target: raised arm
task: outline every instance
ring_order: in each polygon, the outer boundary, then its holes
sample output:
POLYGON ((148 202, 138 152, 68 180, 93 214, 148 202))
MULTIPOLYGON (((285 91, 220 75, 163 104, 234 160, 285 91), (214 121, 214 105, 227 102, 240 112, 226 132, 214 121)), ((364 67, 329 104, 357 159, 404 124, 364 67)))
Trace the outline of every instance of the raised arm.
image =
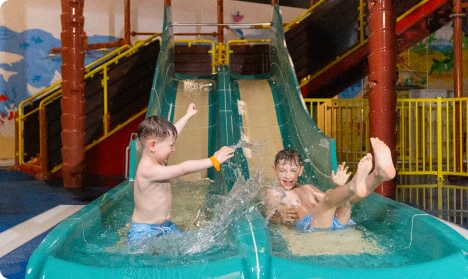
POLYGON ((176 128, 179 135, 187 123, 190 118, 195 115, 198 111, 199 110, 196 110, 195 104, 192 103, 188 106, 186 114, 175 123, 174 125, 176 128))
MULTIPOLYGON (((211 159, 207 158, 206 159, 194 160, 188 160, 176 165, 154 167, 146 172, 147 179, 154 181, 165 181, 185 175, 191 173, 200 171, 212 167, 213 163, 211 159)), ((225 146, 216 152, 213 156, 216 157, 217 161, 221 164, 225 162, 229 159, 234 156, 235 149, 225 146)))

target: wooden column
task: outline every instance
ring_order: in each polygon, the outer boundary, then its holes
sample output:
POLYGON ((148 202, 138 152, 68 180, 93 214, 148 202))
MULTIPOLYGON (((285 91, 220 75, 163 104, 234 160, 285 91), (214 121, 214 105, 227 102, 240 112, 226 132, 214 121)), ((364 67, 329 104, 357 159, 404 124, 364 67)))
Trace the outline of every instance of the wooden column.
MULTIPOLYGON (((217 4, 218 10, 217 15, 218 13, 218 24, 223 24, 224 22, 223 16, 224 18, 223 11, 223 0, 217 0, 217 4)), ((222 26, 218 26, 218 31, 217 29, 218 37, 218 43, 223 43, 224 41, 224 27, 222 26)))
POLYGON ((77 188, 82 186, 85 165, 85 139, 84 122, 85 118, 84 113, 84 75, 85 71, 84 64, 84 19, 83 14, 84 0, 61 0, 62 12, 61 18, 62 30, 61 36, 62 46, 62 98, 61 102, 62 108, 62 130, 61 134, 62 142, 62 170, 64 185, 65 188, 77 188))
MULTIPOLYGON (((397 95, 395 91, 396 73, 396 36, 395 32, 396 20, 392 5, 392 0, 368 0, 369 14, 368 22, 369 26, 370 34, 368 38, 369 42, 369 54, 368 58, 369 66, 369 86, 370 92, 368 97, 370 109, 369 115, 370 129, 370 137, 377 137, 388 145, 392 153, 393 164, 395 164, 397 158, 396 147, 396 122, 397 116, 396 107, 397 95)), ((396 184, 392 181, 387 181, 378 187, 375 191, 385 196, 395 199, 396 189, 396 184)))
POLYGON ((124 39, 123 44, 128 45, 130 45, 131 27, 131 9, 130 0, 124 0, 124 39))
MULTIPOLYGON (((454 97, 459 98, 463 97, 463 57, 462 50, 462 20, 465 15, 462 12, 462 0, 453 0, 453 13, 451 16, 453 19, 453 32, 454 64, 454 97)), ((456 164, 455 162, 456 171, 459 172, 460 170, 460 160, 461 154, 460 135, 461 134, 460 127, 461 114, 460 107, 460 102, 455 102, 455 158, 456 164)))

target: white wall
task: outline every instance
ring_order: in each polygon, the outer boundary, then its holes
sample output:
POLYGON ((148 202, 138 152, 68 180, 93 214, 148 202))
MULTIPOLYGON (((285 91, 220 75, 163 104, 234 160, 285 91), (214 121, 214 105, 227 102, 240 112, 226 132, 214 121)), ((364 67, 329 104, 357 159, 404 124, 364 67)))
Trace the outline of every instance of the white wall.
MULTIPOLYGON (((8 27, 14 31, 19 32, 29 29, 40 29, 48 31, 56 37, 60 39, 61 27, 60 17, 61 11, 60 0, 8 0, 0 7, 0 26, 8 27)), ((85 30, 88 36, 93 35, 105 35, 123 37, 124 33, 124 0, 100 0, 98 1, 85 1, 84 13, 85 19, 85 30)), ((172 0, 173 21, 179 23, 217 23, 217 0, 172 0)), ((156 1, 152 0, 132 0, 131 5, 131 21, 132 31, 147 32, 161 32, 163 17, 163 0, 156 1)), ((231 15, 238 11, 245 16, 242 23, 270 22, 272 13, 271 5, 224 0, 224 23, 233 23, 231 15)), ((305 9, 286 7, 281 7, 284 22, 288 22, 301 14, 305 9)), ((176 32, 209 32, 216 31, 215 27, 177 27, 176 32)))

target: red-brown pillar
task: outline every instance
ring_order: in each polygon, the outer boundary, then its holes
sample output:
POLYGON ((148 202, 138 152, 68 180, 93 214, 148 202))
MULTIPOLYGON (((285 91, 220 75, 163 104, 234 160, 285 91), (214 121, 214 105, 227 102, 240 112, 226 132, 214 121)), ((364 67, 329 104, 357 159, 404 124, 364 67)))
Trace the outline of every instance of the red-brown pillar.
MULTIPOLYGON (((217 0, 217 14, 218 24, 223 24, 224 22, 224 15, 223 4, 223 0, 217 0)), ((218 26, 217 30, 218 34, 218 43, 224 43, 224 27, 222 26, 218 26)))
POLYGON ((62 141, 62 170, 64 185, 65 188, 77 188, 82 186, 85 160, 84 101, 84 33, 83 29, 84 23, 83 10, 84 4, 84 0, 61 0, 62 12, 61 18, 62 28, 61 38, 62 44, 62 98, 61 102, 62 108, 62 131, 61 135, 62 141))
POLYGON ((130 40, 131 30, 130 32, 131 26, 131 18, 130 13, 131 15, 131 9, 130 0, 125 0, 124 3, 124 37, 123 44, 128 45, 130 45, 130 40))
MULTIPOLYGON (((397 157, 396 148, 396 117, 397 119, 396 107, 397 95, 395 91, 396 71, 396 36, 395 32, 396 20, 392 5, 392 0, 368 0, 369 14, 368 22, 369 26, 370 34, 368 38, 369 42, 369 49, 370 53, 368 57, 369 67, 369 85, 370 91, 368 96, 370 109, 369 115, 370 129, 370 137, 377 137, 386 143, 392 152, 392 158, 395 165, 397 157)), ((388 181, 379 186, 376 190, 377 193, 390 198, 395 198, 396 190, 396 184, 392 181, 388 181)))
MULTIPOLYGON (((453 37, 454 59, 454 98, 462 98, 464 94, 463 93, 463 70, 462 37, 462 19, 465 15, 462 9, 462 0, 453 0, 453 14, 451 15, 453 19, 453 37)), ((455 141, 456 139, 455 149, 456 171, 460 171, 460 158, 461 154, 460 137, 461 132, 460 129, 461 114, 460 107, 460 102, 455 102, 455 141)))

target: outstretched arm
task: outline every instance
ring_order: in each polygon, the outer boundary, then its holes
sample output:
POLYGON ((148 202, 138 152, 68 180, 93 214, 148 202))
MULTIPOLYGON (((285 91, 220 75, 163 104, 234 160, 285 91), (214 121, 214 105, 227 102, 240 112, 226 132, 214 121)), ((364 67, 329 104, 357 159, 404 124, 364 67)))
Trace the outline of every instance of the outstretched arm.
MULTIPOLYGON (((212 161, 208 158, 204 159, 196 160, 188 160, 176 165, 155 167, 152 168, 146 172, 147 179, 154 181, 165 181, 185 175, 191 173, 200 171, 212 167, 213 165, 212 161)), ((234 156, 234 149, 230 147, 225 146, 218 150, 214 155, 221 164, 229 159, 234 156)))
POLYGON ((195 104, 192 103, 188 106, 186 114, 175 123, 174 125, 176 128, 179 135, 187 123, 190 118, 195 115, 198 111, 199 110, 196 110, 195 104))

